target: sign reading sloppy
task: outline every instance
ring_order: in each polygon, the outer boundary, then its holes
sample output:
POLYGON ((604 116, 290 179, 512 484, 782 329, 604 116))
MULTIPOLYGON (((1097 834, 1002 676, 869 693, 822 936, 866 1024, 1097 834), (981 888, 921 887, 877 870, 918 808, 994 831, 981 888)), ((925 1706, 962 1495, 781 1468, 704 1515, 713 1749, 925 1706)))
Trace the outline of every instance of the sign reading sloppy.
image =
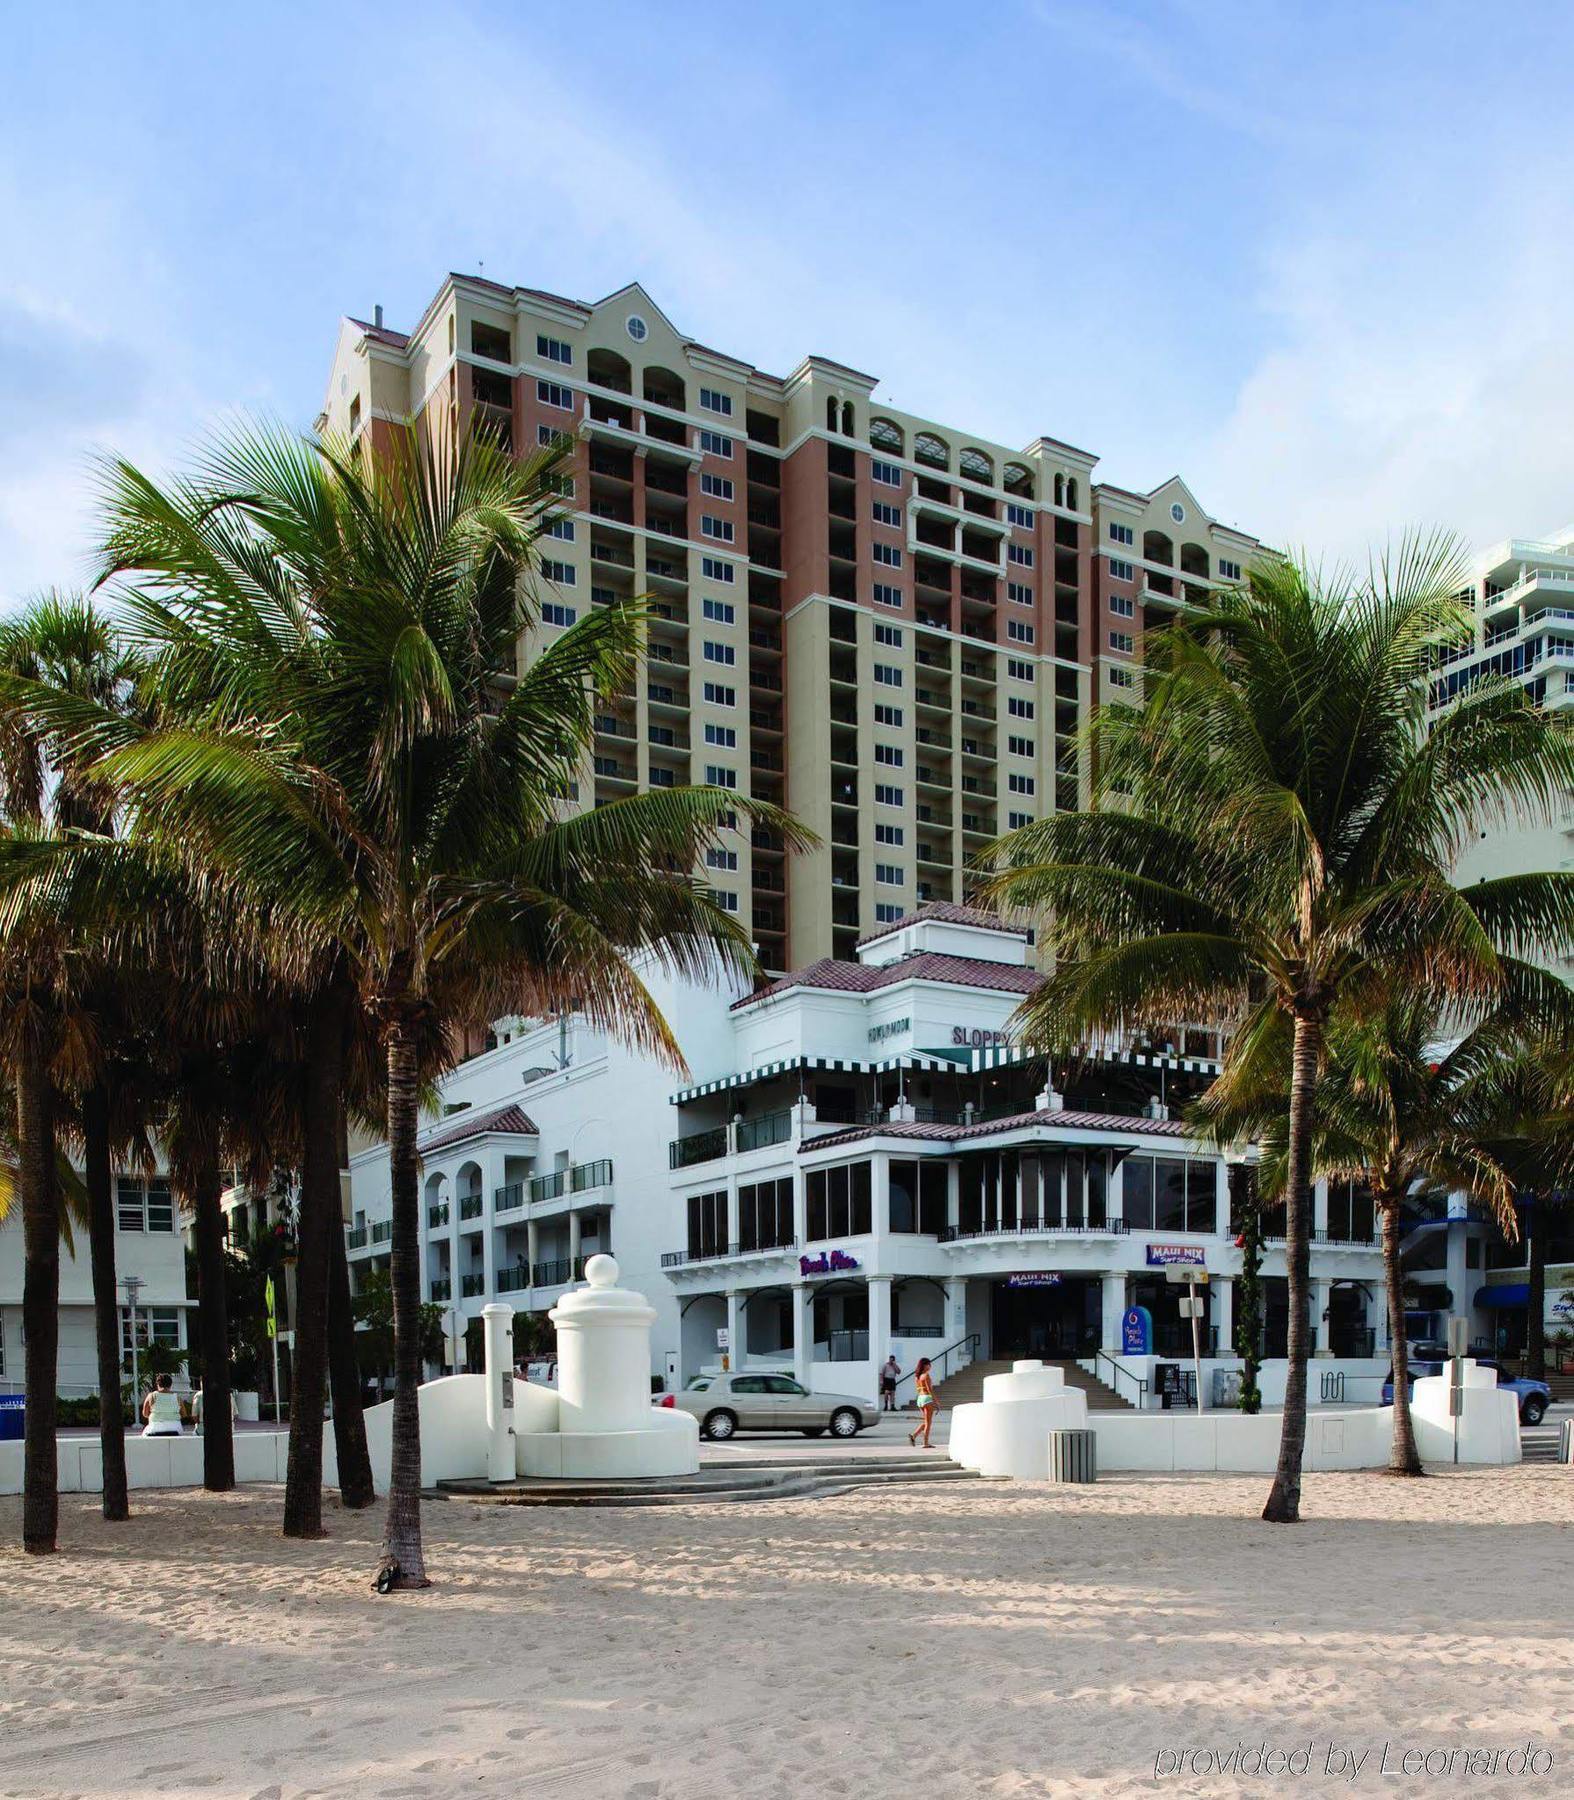
POLYGON ((951 1033, 951 1045, 961 1047, 982 1047, 988 1045, 1003 1045, 1008 1043, 1008 1037, 1004 1031, 981 1028, 970 1028, 963 1026, 953 1026, 951 1033))

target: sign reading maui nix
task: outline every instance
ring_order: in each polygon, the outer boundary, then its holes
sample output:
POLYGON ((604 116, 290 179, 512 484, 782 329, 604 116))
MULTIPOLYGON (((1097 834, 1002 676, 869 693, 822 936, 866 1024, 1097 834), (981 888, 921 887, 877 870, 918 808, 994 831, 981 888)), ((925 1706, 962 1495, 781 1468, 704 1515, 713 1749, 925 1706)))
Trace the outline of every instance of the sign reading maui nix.
POLYGON ((1162 1267, 1173 1265, 1205 1266, 1205 1252, 1203 1247, 1183 1245, 1149 1243, 1146 1247, 1146 1265, 1152 1267, 1162 1267))

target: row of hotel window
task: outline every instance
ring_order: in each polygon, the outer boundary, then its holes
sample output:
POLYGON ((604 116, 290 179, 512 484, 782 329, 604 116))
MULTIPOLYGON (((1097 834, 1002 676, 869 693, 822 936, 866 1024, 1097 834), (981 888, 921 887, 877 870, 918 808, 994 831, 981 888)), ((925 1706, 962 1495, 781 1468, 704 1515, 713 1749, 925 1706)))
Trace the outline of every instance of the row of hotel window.
MULTIPOLYGON (((1098 1229, 1109 1222, 1110 1161, 1108 1152, 1069 1150, 972 1155, 958 1161, 958 1231, 963 1234, 1042 1228, 1098 1229)), ((1130 1154, 1121 1162, 1122 1221, 1127 1229, 1211 1235, 1220 1231, 1219 1164, 1203 1159, 1130 1154)), ((805 1232, 809 1243, 868 1234, 872 1231, 872 1164, 862 1161, 809 1171, 805 1177, 805 1232)), ((889 1163, 888 1232, 940 1236, 948 1224, 949 1163, 937 1159, 889 1163)), ((752 1251, 790 1245, 794 1239, 792 1181, 791 1177, 740 1187, 737 1248, 752 1251)), ((723 1254, 729 1247, 726 1190, 688 1197, 689 1255, 699 1257, 723 1254)), ((1369 1193, 1342 1184, 1329 1187, 1328 1236, 1343 1240, 1371 1242, 1374 1217, 1369 1193)))

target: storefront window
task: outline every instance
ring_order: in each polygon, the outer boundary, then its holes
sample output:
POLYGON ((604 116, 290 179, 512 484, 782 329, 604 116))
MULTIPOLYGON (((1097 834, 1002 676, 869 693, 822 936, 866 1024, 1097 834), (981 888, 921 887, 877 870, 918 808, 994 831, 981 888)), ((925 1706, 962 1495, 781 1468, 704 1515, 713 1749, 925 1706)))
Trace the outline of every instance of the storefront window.
POLYGON ((739 1243, 742 1250, 770 1249, 790 1244, 793 1238, 793 1182, 788 1178, 741 1186, 739 1190, 739 1243))
POLYGON ((725 1189, 688 1197, 688 1253, 691 1258, 701 1258, 725 1254, 728 1245, 727 1196, 725 1189))
POLYGON ((1214 1233, 1217 1229, 1217 1189, 1216 1164, 1199 1159, 1163 1158, 1132 1156, 1125 1159, 1122 1168, 1125 1221, 1130 1229, 1169 1232, 1214 1233))
POLYGON ((1327 1234, 1332 1241, 1370 1243, 1374 1237, 1374 1206, 1371 1192, 1361 1183, 1332 1180, 1328 1183, 1327 1204, 1327 1234))

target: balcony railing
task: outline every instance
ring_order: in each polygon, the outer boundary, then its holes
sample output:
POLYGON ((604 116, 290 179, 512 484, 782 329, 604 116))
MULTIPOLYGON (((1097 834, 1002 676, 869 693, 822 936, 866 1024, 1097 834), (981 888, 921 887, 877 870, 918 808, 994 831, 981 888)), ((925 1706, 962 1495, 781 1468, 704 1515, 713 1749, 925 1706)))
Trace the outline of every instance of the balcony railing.
POLYGON ((476 1218, 480 1216, 483 1210, 483 1198, 480 1193, 461 1196, 459 1200, 459 1216, 462 1221, 476 1218))
POLYGON ((481 1295, 485 1290, 485 1279, 484 1272, 476 1272, 463 1275, 461 1279, 461 1297, 473 1297, 481 1295))
POLYGON ((357 1250, 368 1246, 368 1226, 352 1227, 347 1233, 347 1250, 357 1250))
POLYGON ((370 1228, 370 1241, 373 1246, 390 1241, 392 1234, 392 1220, 375 1221, 370 1228))
POLYGON ((757 1118, 740 1120, 736 1129, 738 1154, 786 1142, 790 1139, 792 1126, 792 1110, 785 1110, 757 1118))
POLYGON ((937 1234, 941 1244, 980 1238, 1021 1237, 1042 1235, 1077 1236, 1107 1236, 1128 1234, 1128 1226, 1123 1219, 1110 1219, 1102 1223, 1067 1223, 1059 1220, 1045 1219, 1008 1224, 988 1222, 945 1228, 937 1234))
POLYGON ((499 1214, 520 1209, 526 1204, 525 1186, 524 1182, 514 1182, 497 1187, 494 1191, 494 1212, 499 1214))
POLYGON ((428 1228, 438 1228, 450 1222, 450 1205, 447 1201, 429 1205, 428 1210, 428 1228))
POLYGON ((612 1185, 613 1176, 613 1164, 611 1159, 605 1158, 574 1166, 570 1184, 572 1192, 583 1192, 612 1185))
POLYGON ((448 1302, 451 1297, 451 1280, 447 1278, 434 1278, 430 1284, 431 1301, 436 1302, 448 1302))
POLYGON ((527 1290, 531 1284, 529 1266, 522 1264, 515 1267, 498 1270, 496 1286, 499 1293, 507 1293, 527 1290))
POLYGON ((681 1250, 661 1254, 660 1261, 661 1268, 674 1268, 747 1255, 797 1250, 798 1240, 791 1236, 783 1236, 777 1240, 769 1242, 716 1244, 696 1250, 681 1250))
POLYGON ((719 1158, 727 1154, 727 1130, 722 1126, 670 1141, 669 1146, 669 1167, 676 1169, 719 1158))
POLYGON ((583 1256, 571 1259, 562 1259, 534 1264, 533 1285, 543 1287, 562 1285, 582 1277, 584 1260, 583 1256))

